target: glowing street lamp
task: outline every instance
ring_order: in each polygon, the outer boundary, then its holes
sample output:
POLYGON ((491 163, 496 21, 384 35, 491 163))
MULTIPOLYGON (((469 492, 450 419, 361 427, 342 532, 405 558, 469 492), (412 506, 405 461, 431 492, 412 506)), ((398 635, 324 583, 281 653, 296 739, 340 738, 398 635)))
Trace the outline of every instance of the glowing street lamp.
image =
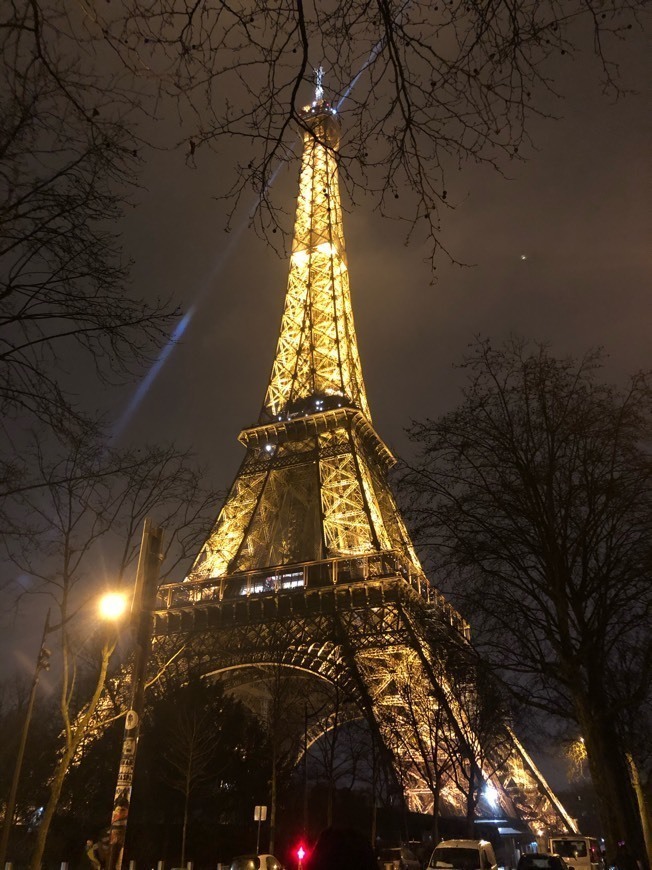
MULTIPOLYGON (((13 825, 17 795, 26 745, 30 726, 39 678, 42 671, 49 670, 50 650, 45 646, 47 635, 54 630, 50 623, 50 611, 48 611, 45 622, 41 641, 33 675, 28 703, 21 733, 11 785, 6 804, 2 832, 0 836, 0 869, 5 866, 10 833, 13 825)), ((104 621, 115 622, 119 621, 126 611, 128 602, 124 593, 112 592, 103 596, 97 603, 97 609, 100 616, 104 621)))
POLYGON ((98 603, 98 611, 101 618, 107 621, 118 621, 123 617, 127 610, 128 602, 127 597, 124 593, 118 592, 110 592, 102 596, 98 603))
MULTIPOLYGON (((131 671, 131 686, 129 706, 126 716, 121 756, 116 784, 110 830, 110 848, 107 863, 107 870, 121 870, 131 798, 133 777, 141 720, 143 713, 147 666, 153 632, 153 623, 160 563, 162 559, 162 529, 155 527, 150 518, 145 518, 133 600, 134 602, 131 617, 134 630, 134 653, 131 671)), ((111 613, 115 611, 117 602, 112 601, 108 608, 111 613)))

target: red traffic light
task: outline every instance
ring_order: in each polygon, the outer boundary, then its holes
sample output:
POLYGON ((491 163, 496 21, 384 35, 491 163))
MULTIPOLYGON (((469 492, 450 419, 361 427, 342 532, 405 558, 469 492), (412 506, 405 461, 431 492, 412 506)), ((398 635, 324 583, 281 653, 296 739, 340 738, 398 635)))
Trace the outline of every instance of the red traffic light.
POLYGON ((300 863, 301 862, 302 862, 306 855, 307 854, 305 849, 303 845, 302 844, 297 848, 296 853, 297 857, 300 863))

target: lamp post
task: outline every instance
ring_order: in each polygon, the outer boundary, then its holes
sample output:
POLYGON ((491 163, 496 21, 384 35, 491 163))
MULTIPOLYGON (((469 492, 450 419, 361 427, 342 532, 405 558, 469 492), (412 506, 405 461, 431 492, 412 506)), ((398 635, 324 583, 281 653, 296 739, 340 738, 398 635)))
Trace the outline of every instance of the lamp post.
POLYGON ((30 726, 37 687, 41 671, 49 669, 50 652, 45 646, 46 637, 50 629, 49 621, 50 613, 48 609, 43 629, 42 637, 32 679, 31 687, 13 774, 9 795, 7 801, 0 843, 0 870, 5 866, 8 845, 10 833, 13 823, 17 793, 28 734, 30 726))
MULTIPOLYGON (((38 683, 41 671, 49 669, 51 652, 45 646, 46 636, 58 627, 50 625, 50 611, 48 610, 35 666, 26 712, 16 759, 10 791, 7 801, 5 814, 0 842, 0 870, 5 867, 10 834, 14 819, 16 798, 21 775, 25 749, 33 711, 38 683)), ((102 597, 98 603, 98 613, 102 620, 116 622, 120 619, 126 608, 126 599, 124 595, 115 591, 102 597)))
POLYGON ((120 870, 125 842, 140 724, 144 706, 144 697, 147 666, 153 631, 153 612, 155 605, 159 571, 162 554, 162 529, 156 528, 149 518, 145 519, 132 606, 132 624, 135 631, 135 646, 131 677, 131 690, 130 705, 126 715, 121 757, 119 766, 110 827, 110 847, 106 870, 120 870))

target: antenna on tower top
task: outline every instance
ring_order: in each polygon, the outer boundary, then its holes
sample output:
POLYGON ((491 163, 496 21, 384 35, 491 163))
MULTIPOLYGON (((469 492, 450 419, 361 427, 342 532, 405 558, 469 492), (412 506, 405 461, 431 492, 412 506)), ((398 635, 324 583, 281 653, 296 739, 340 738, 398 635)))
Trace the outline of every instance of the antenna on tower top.
POLYGON ((324 71, 321 65, 315 70, 315 103, 321 101, 324 95, 323 85, 323 81, 324 71))

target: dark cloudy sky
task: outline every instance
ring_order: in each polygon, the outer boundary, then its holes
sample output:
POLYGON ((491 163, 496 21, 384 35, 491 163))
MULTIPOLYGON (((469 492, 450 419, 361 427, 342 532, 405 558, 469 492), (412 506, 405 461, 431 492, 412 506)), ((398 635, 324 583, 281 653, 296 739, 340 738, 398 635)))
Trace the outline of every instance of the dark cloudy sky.
MULTIPOLYGON (((451 172, 447 182, 452 209, 443 215, 443 240, 456 257, 472 266, 463 269, 440 257, 434 286, 425 247, 403 244, 402 226, 375 215, 371 203, 345 204, 345 229, 355 316, 364 373, 378 433, 396 450, 406 449, 403 430, 411 418, 441 413, 456 402, 460 380, 452 368, 476 333, 499 339, 512 332, 551 342, 555 352, 579 354, 599 344, 610 353, 608 376, 618 379, 650 364, 650 174, 652 53, 643 35, 637 33, 618 53, 624 83, 639 92, 616 101, 600 92, 598 67, 588 50, 554 70, 565 100, 546 103, 560 120, 537 120, 531 127, 534 144, 525 159, 505 166, 506 178, 483 166, 451 172)), ((139 291, 173 296, 184 309, 200 298, 198 311, 123 436, 123 443, 160 436, 194 447, 200 459, 209 463, 215 484, 229 486, 243 453, 235 435, 258 416, 271 366, 283 303, 288 265, 250 231, 224 233, 225 205, 213 197, 237 156, 227 145, 221 153, 199 153, 197 170, 187 168, 183 152, 160 153, 148 165, 141 202, 128 216, 125 240, 135 259, 134 281, 139 291)), ((298 161, 280 174, 275 189, 293 210, 298 178, 298 161)))

